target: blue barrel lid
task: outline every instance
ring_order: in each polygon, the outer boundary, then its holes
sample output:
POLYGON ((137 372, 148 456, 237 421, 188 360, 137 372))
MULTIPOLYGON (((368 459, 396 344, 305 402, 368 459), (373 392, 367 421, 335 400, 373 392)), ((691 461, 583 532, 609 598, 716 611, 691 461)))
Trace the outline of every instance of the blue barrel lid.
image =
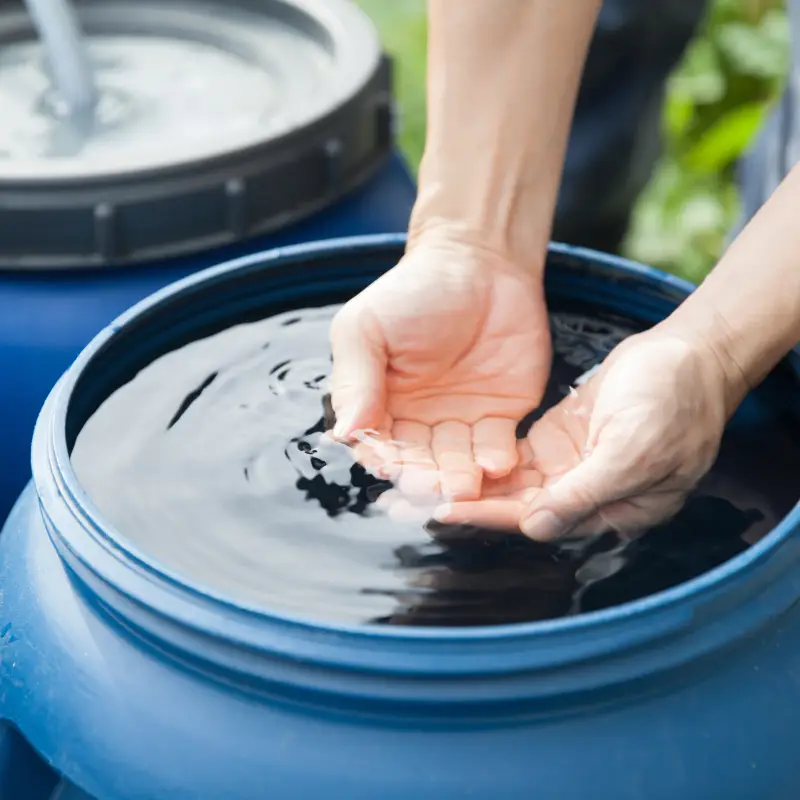
POLYGON ((274 231, 327 206, 371 175, 390 152, 393 138, 391 69, 371 22, 351 0, 75 0, 96 68, 102 103, 104 74, 109 95, 120 88, 119 73, 128 67, 113 48, 143 48, 135 60, 150 84, 149 105, 129 103, 136 115, 127 136, 119 136, 126 98, 111 95, 97 113, 91 131, 73 132, 66 152, 61 149, 65 139, 47 108, 49 87, 34 29, 21 0, 0 0, 0 105, 21 110, 0 119, 0 269, 54 269, 127 265, 193 253, 274 231), (32 109, 30 127, 3 135, 3 127, 16 124, 32 109), (146 69, 160 53, 170 61, 170 70, 146 69))

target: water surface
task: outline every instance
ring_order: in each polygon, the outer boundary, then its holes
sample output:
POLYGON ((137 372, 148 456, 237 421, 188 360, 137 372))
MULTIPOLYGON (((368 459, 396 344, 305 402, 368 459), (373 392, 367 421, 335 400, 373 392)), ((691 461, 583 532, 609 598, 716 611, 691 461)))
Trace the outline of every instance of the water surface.
MULTIPOLYGON (((552 619, 630 601, 688 580, 740 553, 770 529, 792 506, 798 496, 791 476, 800 474, 800 441, 793 425, 756 398, 726 436, 717 465, 677 518, 629 544, 613 537, 540 545, 514 533, 390 520, 374 503, 389 486, 354 463, 346 447, 326 438, 325 391, 331 364, 327 342, 335 306, 289 313, 232 328, 160 357, 110 397, 82 429, 71 457, 80 480, 101 512, 133 547, 188 580, 241 603, 325 620, 425 625, 481 625, 552 619)), ((561 303, 552 316, 556 359, 544 406, 555 403, 577 379, 638 326, 625 320, 586 313, 561 303)))

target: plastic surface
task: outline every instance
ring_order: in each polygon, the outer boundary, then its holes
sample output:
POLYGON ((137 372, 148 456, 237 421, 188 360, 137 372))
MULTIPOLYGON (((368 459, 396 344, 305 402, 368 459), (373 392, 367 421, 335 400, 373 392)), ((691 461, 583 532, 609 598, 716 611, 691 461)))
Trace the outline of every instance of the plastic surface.
MULTIPOLYGON (((333 203, 374 174, 391 152, 393 117, 390 62, 382 55, 377 33, 365 14, 351 0, 76 0, 86 40, 124 41, 140 50, 160 42, 189 43, 262 77, 256 98, 241 97, 250 114, 239 108, 234 126, 206 120, 202 126, 193 125, 193 109, 202 104, 202 94, 168 130, 147 127, 148 115, 178 106, 190 85, 177 87, 178 97, 138 97, 133 86, 102 85, 93 132, 73 130, 71 135, 107 142, 103 147, 73 147, 60 157, 0 156, 0 261, 3 268, 32 269, 80 268, 139 263, 201 251, 270 233, 333 203), (100 124, 109 114, 116 122, 100 124), (125 147, 111 146, 121 138, 125 147), (127 128, 136 135, 122 136, 127 128)), ((1 0, 0 5, 0 47, 36 39, 34 29, 20 2, 1 0)), ((117 51, 93 58, 112 82, 127 63, 117 51)), ((212 91, 231 96, 243 91, 238 71, 212 91)), ((223 79, 219 65, 198 80, 223 79)), ((195 71, 207 62, 195 54, 195 71)), ((159 92, 169 95, 169 77, 159 92)), ((191 51, 185 69, 192 74, 191 51)), ((46 104, 44 96, 30 102, 46 104)))
POLYGON ((104 326, 136 302, 170 282, 221 261, 266 247, 347 235, 405 231, 415 195, 414 183, 401 159, 396 155, 366 185, 327 210, 273 235, 206 252, 200 256, 172 260, 123 269, 40 272, 3 271, 0 260, 0 439, 3 464, 0 474, 0 521, 4 520, 15 499, 30 477, 30 441, 36 417, 50 389, 90 339, 104 326))
MULTIPOLYGON (((731 562, 682 586, 629 605, 553 622, 478 629, 352 628, 263 613, 217 600, 179 577, 166 574, 102 523, 76 482, 68 460, 69 441, 103 395, 152 351, 196 330, 210 330, 263 305, 298 306, 351 294, 397 261, 403 239, 384 238, 291 248, 224 266, 160 292, 101 333, 51 394, 37 424, 33 453, 35 482, 26 489, 0 536, 0 715, 8 722, 0 738, 0 795, 6 800, 55 800, 63 796, 112 800, 229 800, 298 799, 386 800, 470 798, 598 800, 798 800, 800 775, 795 742, 800 661, 800 509, 796 508, 768 537, 731 562), (44 760, 31 760, 30 745, 44 760)), ((548 263, 548 292, 591 300, 612 311, 655 322, 683 298, 688 286, 661 273, 583 251, 555 246, 548 263)), ((749 425, 753 414, 797 413, 798 363, 795 357, 747 401, 731 424, 749 425)))

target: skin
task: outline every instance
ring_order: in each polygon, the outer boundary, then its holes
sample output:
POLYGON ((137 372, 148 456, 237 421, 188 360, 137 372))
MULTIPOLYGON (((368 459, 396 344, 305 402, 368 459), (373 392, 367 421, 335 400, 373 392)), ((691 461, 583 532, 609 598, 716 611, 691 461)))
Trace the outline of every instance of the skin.
POLYGON ((542 285, 544 257, 577 86, 599 3, 589 0, 574 4, 551 0, 539 1, 431 0, 428 131, 406 256, 389 272, 343 308, 332 326, 332 400, 339 424, 334 434, 345 440, 366 429, 379 432, 356 452, 364 462, 383 462, 404 493, 416 497, 439 491, 451 499, 478 499, 483 475, 498 478, 509 474, 518 461, 514 433, 517 420, 540 401, 550 368, 551 345, 542 285), (561 80, 552 81, 551 71, 554 64, 561 80))
POLYGON ((335 435, 356 443, 356 457, 396 482, 395 505, 421 507, 442 521, 518 527, 533 539, 548 540, 567 534, 614 529, 629 536, 674 514, 715 460, 725 423, 748 393, 800 339, 800 229, 795 220, 800 198, 800 171, 796 168, 739 237, 701 287, 664 322, 618 346, 594 376, 536 423, 522 443, 513 441, 515 422, 540 401, 550 367, 550 345, 542 282, 544 257, 580 72, 600 4, 591 0, 500 0, 430 0, 429 131, 406 254, 398 266, 345 306, 334 321, 332 398, 339 422, 335 435))
POLYGON ((551 348, 546 313, 539 281, 489 252, 482 253, 454 242, 445 241, 411 249, 399 265, 372 285, 341 312, 333 324, 334 371, 332 397, 337 416, 346 427, 337 427, 336 435, 345 436, 356 430, 373 429, 379 432, 356 447, 357 458, 391 477, 404 494, 421 499, 439 492, 453 499, 478 499, 483 473, 500 478, 516 466, 515 424, 542 396, 549 368, 551 348))

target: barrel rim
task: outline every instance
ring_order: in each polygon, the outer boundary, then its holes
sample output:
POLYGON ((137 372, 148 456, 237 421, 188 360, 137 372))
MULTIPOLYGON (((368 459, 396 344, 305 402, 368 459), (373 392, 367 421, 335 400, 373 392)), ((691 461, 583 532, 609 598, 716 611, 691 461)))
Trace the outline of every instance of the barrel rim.
MULTIPOLYGON (((134 306, 93 339, 53 392, 40 417, 34 440, 34 478, 46 527, 64 562, 116 613, 144 633, 171 643, 219 666, 251 672, 222 654, 209 654, 209 642, 223 642, 274 659, 289 659, 300 677, 299 665, 325 665, 349 673, 378 672, 399 677, 463 677, 536 672, 547 678, 538 689, 550 695, 586 682, 588 675, 574 676, 567 667, 596 666, 597 660, 635 651, 630 673, 621 682, 658 669, 683 664, 745 635, 793 605, 797 590, 774 579, 800 558, 800 543, 782 560, 775 557, 782 545, 796 535, 800 522, 800 503, 759 542, 718 567, 683 584, 636 601, 571 617, 537 622, 465 628, 398 627, 331 622, 242 604, 203 588, 136 553, 102 516, 83 492, 70 463, 65 434, 67 410, 76 381, 97 350, 130 321, 183 291, 239 270, 289 264, 315 257, 373 252, 400 256, 406 236, 391 234, 329 240, 252 254, 208 269, 170 285, 134 306), (680 634, 687 646, 665 659, 666 650, 680 634), (745 609, 741 599, 757 595, 764 600, 745 609), (648 645, 660 647, 659 664, 647 653, 648 645), (701 621, 706 629, 701 637, 696 630, 701 621)), ((553 243, 549 257, 572 260, 620 280, 642 281, 677 302, 693 290, 693 284, 652 268, 614 256, 553 243)), ((800 372, 800 355, 792 353, 792 369, 800 372)), ((363 675, 352 691, 364 693, 363 675)))

